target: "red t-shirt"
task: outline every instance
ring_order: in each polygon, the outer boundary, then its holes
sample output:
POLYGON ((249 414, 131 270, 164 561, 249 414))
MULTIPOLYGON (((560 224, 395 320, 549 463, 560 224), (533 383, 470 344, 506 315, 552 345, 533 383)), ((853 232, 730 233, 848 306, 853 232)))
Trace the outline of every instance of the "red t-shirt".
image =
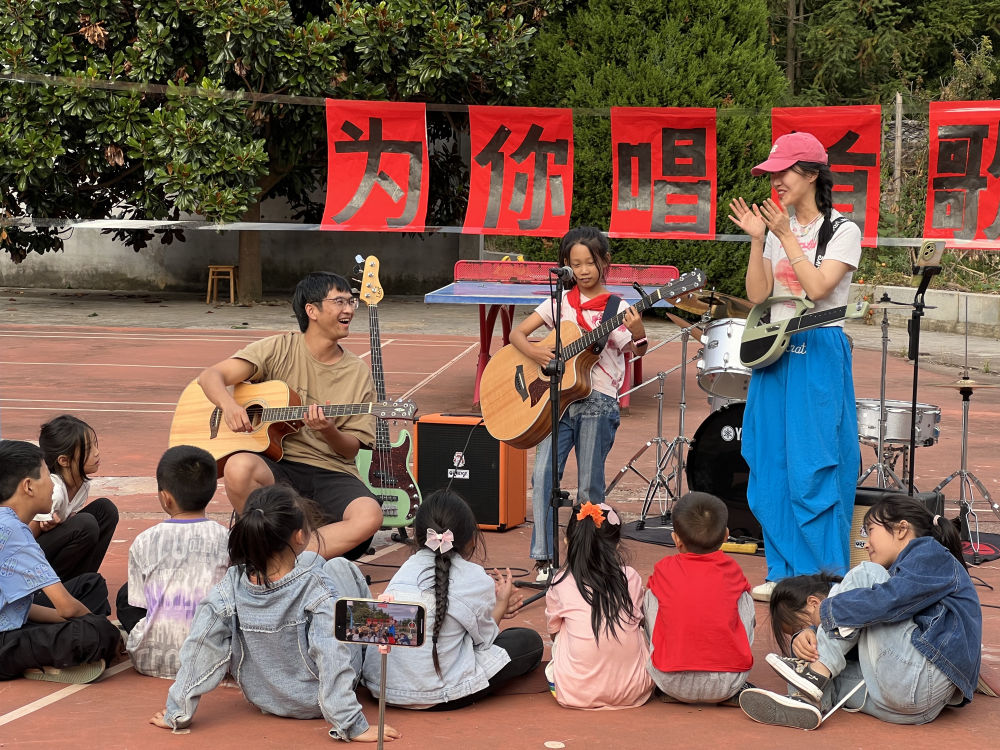
POLYGON ((751 588, 739 565, 720 550, 709 554, 682 553, 664 558, 657 563, 649 582, 649 589, 658 599, 658 610, 652 636, 654 666, 662 672, 696 671, 715 672, 743 672, 751 669, 753 658, 745 627, 739 617, 738 602, 742 594, 751 588))

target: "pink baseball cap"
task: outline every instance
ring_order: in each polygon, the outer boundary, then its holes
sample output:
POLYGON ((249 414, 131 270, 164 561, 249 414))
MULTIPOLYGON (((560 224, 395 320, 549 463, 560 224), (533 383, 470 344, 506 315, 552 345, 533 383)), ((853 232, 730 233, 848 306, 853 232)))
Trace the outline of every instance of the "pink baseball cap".
POLYGON ((787 170, 797 162, 802 161, 828 164, 828 156, 826 150, 817 138, 811 134, 804 132, 794 132, 779 137, 774 143, 767 160, 752 168, 751 172, 752 176, 760 176, 765 174, 787 170))

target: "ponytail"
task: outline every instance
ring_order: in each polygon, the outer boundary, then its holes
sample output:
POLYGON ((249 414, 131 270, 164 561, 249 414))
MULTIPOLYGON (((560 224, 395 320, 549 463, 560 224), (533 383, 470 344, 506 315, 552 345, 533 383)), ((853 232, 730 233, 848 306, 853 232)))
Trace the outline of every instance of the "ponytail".
POLYGON ((290 541, 295 531, 311 529, 305 500, 287 485, 276 484, 254 490, 249 496, 242 512, 230 530, 228 548, 231 564, 239 567, 242 574, 258 578, 267 589, 274 583, 269 579, 267 572, 271 559, 286 549, 294 551, 290 541))
POLYGON ((902 521, 906 521, 917 537, 931 536, 944 546, 967 571, 968 566, 962 553, 960 536, 953 522, 939 515, 931 514, 923 504, 909 496, 900 494, 890 494, 877 501, 864 516, 863 523, 867 525, 872 522, 890 529, 902 521))
POLYGON ((432 658, 437 677, 442 677, 438 653, 438 638, 449 609, 450 572, 454 555, 469 555, 483 542, 475 516, 467 502, 457 493, 447 489, 431 492, 421 503, 414 520, 414 543, 418 549, 431 548, 434 552, 434 592, 435 602, 432 635, 432 658), (447 544, 435 544, 439 536, 451 531, 447 544), (434 531, 432 544, 428 545, 429 531, 434 531))

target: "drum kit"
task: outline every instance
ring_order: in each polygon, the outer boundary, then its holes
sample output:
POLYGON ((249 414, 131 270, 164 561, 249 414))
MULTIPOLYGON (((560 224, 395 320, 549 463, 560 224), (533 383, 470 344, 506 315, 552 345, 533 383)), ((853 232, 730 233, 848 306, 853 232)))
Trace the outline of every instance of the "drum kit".
MULTIPOLYGON (((761 526, 750 510, 747 500, 749 468, 741 453, 742 424, 751 370, 740 363, 739 350, 751 302, 714 291, 676 303, 678 308, 701 317, 693 323, 667 312, 667 316, 681 328, 678 334, 651 348, 646 354, 680 337, 681 363, 630 389, 628 394, 657 380, 657 433, 623 466, 605 489, 609 494, 630 471, 648 484, 637 528, 644 529, 653 500, 658 500, 661 527, 669 528, 669 507, 682 493, 682 477, 686 478, 688 490, 708 492, 721 498, 729 508, 729 526, 732 538, 762 542, 761 526), (687 365, 696 362, 698 386, 708 395, 713 410, 689 439, 685 432, 687 365), (679 417, 678 434, 672 439, 663 438, 663 397, 665 377, 680 369, 679 417), (649 449, 655 447, 656 463, 651 477, 639 469, 638 461, 649 449), (694 356, 688 357, 688 340, 693 337, 702 347, 694 356)), ((882 335, 882 366, 879 398, 860 398, 856 400, 859 442, 874 449, 877 461, 858 476, 859 487, 873 474, 878 488, 908 491, 894 468, 901 457, 903 477, 912 458, 911 448, 934 445, 939 439, 940 407, 930 404, 886 399, 885 388, 888 341, 887 309, 883 306, 882 335)), ((972 540, 970 518, 976 523, 972 488, 976 489, 1000 520, 1000 506, 992 500, 985 486, 967 467, 969 399, 975 389, 999 387, 969 379, 966 324, 966 365, 963 377, 956 382, 935 385, 957 389, 963 396, 963 415, 961 467, 935 487, 936 494, 956 478, 959 482, 959 504, 963 539, 972 540)), ((978 541, 978 522, 974 536, 978 541)))

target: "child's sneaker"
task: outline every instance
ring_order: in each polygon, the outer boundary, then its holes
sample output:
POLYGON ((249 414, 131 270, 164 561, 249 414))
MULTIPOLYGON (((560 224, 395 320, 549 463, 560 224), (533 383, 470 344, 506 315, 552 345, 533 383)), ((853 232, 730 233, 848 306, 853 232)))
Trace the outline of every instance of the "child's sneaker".
POLYGON ((766 656, 766 662, 781 676, 788 682, 796 687, 815 702, 819 703, 822 699, 824 689, 829 681, 828 677, 820 674, 811 668, 810 662, 794 657, 783 657, 775 653, 771 653, 766 656))
POLYGON ((719 706, 735 707, 739 707, 739 697, 745 690, 755 689, 756 686, 749 682, 745 682, 743 686, 738 689, 732 696, 718 703, 719 706))
POLYGON ((46 667, 39 669, 27 669, 23 674, 23 678, 35 680, 69 684, 86 684, 92 682, 102 675, 105 670, 105 662, 104 659, 67 668, 46 667))
POLYGON ((804 696, 785 696, 762 689, 754 688, 742 691, 739 696, 739 705, 746 715, 758 723, 810 730, 818 728, 822 722, 821 710, 804 696))

